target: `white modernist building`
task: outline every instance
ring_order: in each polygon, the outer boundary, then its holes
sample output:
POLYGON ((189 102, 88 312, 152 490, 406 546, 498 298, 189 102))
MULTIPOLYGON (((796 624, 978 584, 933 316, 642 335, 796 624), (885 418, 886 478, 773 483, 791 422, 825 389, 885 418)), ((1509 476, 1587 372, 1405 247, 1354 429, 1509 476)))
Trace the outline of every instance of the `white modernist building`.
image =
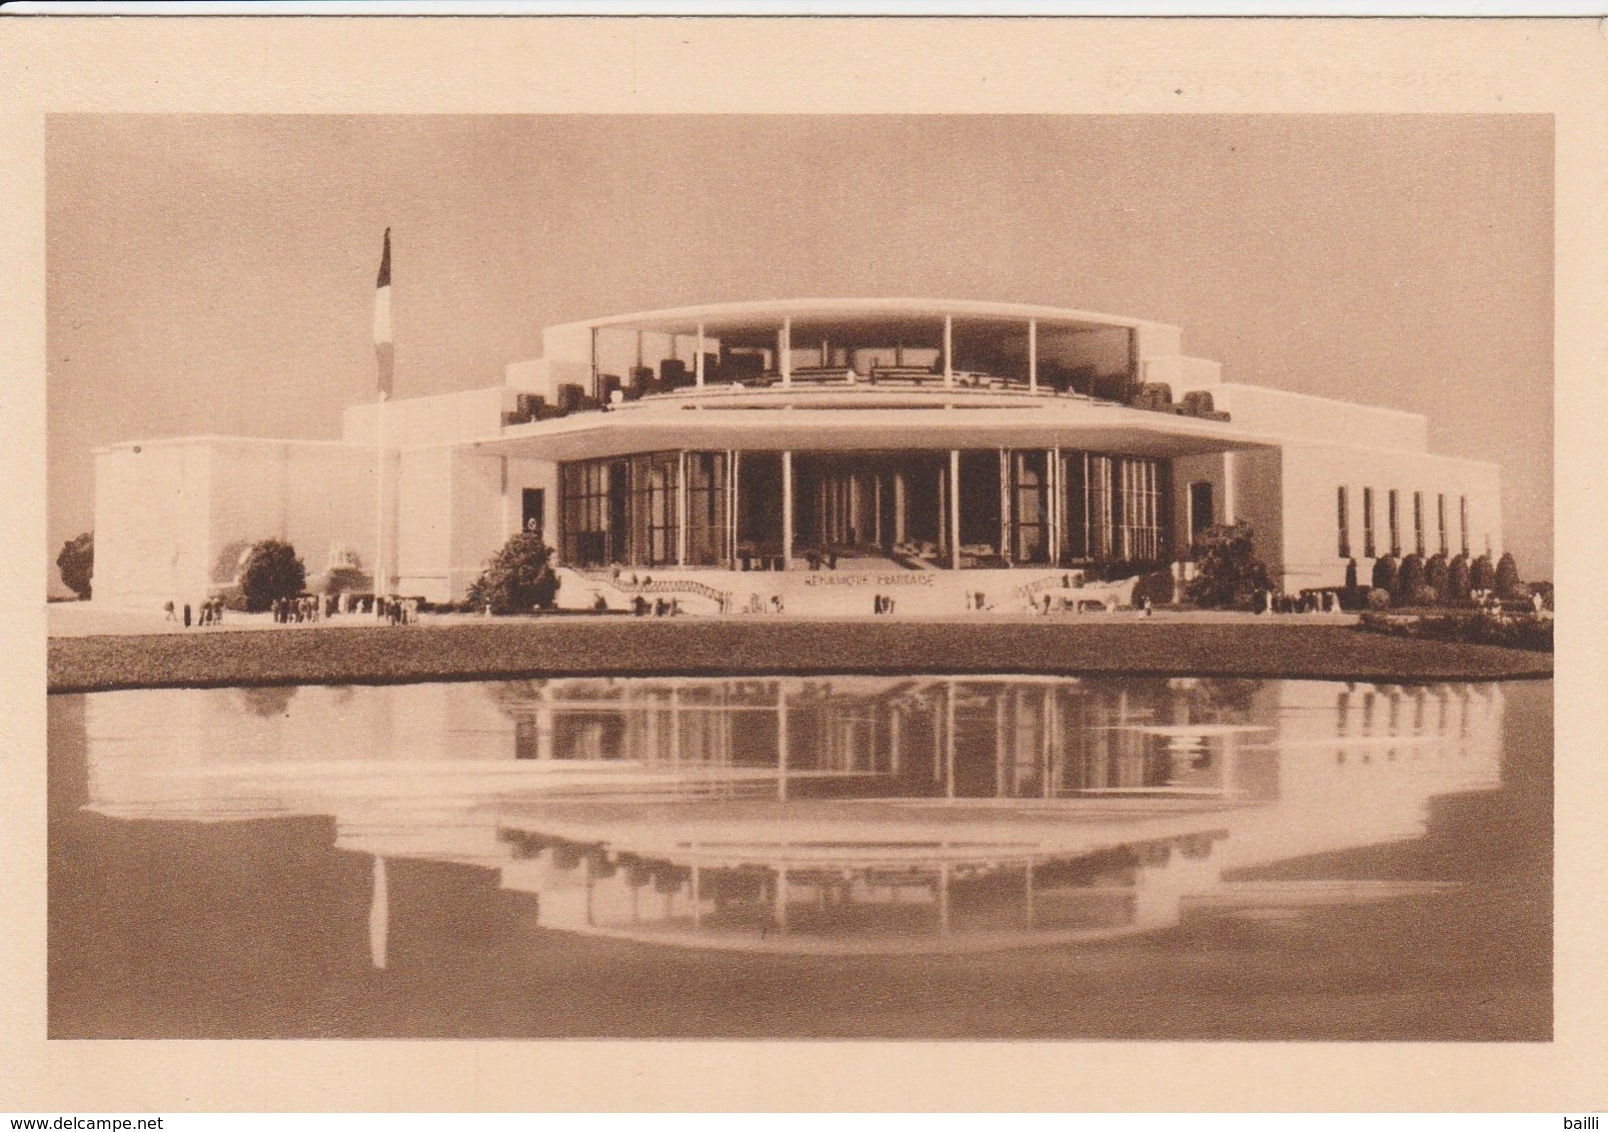
POLYGON ((673 592, 690 609, 872 612, 872 593, 896 595, 894 612, 956 611, 958 595, 1013 609, 1080 567, 1111 572, 1188 560, 1195 532, 1207 525, 1244 519, 1254 529, 1257 552, 1286 591, 1343 584, 1351 560, 1365 583, 1378 556, 1501 554, 1500 474, 1495 464, 1431 454, 1424 416, 1224 381, 1218 363, 1184 356, 1179 328, 1149 321, 1028 305, 907 299, 847 299, 730 303, 610 317, 545 328, 543 358, 509 366, 504 386, 348 407, 339 441, 190 437, 115 444, 96 452, 96 601, 137 606, 202 595, 231 583, 242 548, 263 537, 289 540, 315 573, 328 562, 379 572, 379 589, 441 601, 463 598, 486 561, 517 530, 540 529, 566 569, 561 604, 626 604, 642 593, 673 592))

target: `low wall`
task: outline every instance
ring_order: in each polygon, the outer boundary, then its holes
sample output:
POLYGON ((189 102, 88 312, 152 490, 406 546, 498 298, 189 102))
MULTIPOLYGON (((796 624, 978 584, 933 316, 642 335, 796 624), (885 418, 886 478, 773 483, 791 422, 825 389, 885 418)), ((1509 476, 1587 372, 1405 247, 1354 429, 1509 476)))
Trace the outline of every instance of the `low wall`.
POLYGON ((677 592, 670 587, 679 582, 694 582, 729 596, 729 613, 762 615, 783 612, 791 616, 828 617, 871 617, 877 596, 893 599, 893 615, 943 616, 982 611, 1013 613, 1031 612, 1030 601, 1042 606, 1044 595, 1100 600, 1109 590, 1102 586, 1076 587, 1077 571, 1045 569, 891 570, 837 570, 743 571, 625 568, 615 584, 602 575, 570 569, 561 570, 560 607, 572 609, 591 608, 600 594, 612 609, 627 609, 636 593, 650 600, 675 596, 688 613, 720 612, 711 598, 694 592, 677 592))

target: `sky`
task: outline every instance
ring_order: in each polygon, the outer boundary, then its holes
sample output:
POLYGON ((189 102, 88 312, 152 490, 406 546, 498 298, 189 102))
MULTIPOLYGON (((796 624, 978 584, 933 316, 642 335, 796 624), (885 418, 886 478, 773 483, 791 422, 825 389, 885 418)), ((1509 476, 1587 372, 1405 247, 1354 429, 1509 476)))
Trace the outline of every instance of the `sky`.
POLYGON ((384 228, 392 227, 397 397, 500 384, 506 364, 539 355, 541 326, 616 313, 728 300, 889 295, 1047 304, 1180 324, 1187 354, 1222 362, 1225 379, 1419 412, 1429 417, 1431 451, 1501 462, 1505 537, 1526 579, 1552 575, 1553 131, 1550 117, 1526 115, 1169 115, 1137 116, 602 116, 52 115, 46 145, 48 556, 93 522, 93 448, 113 442, 195 434, 335 439, 343 406, 374 398, 373 293, 384 228))

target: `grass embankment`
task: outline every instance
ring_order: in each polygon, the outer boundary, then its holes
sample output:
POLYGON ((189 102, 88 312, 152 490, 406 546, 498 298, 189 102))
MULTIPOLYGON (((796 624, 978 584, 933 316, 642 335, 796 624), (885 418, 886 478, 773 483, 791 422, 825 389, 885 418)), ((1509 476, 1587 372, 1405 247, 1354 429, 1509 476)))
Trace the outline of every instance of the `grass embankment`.
POLYGON ((1142 674, 1340 679, 1377 682, 1503 679, 1552 676, 1552 656, 1492 646, 1391 637, 1333 625, 1126 623, 1119 624, 736 621, 569 619, 523 619, 498 622, 331 630, 318 628, 59 638, 49 640, 48 679, 52 693, 126 688, 322 683, 375 683, 602 674, 738 674, 885 673, 1142 674))

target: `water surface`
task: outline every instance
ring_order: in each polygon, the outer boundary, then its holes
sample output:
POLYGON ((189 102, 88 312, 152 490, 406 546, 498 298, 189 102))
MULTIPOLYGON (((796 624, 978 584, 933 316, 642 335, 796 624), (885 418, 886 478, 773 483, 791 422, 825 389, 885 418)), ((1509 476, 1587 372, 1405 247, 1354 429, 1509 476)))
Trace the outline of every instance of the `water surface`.
POLYGON ((383 686, 114 692, 51 698, 51 1035, 56 1036, 528 1036, 1545 1039, 1551 1030, 1551 683, 1363 686, 1289 680, 847 678, 595 679, 383 686))

